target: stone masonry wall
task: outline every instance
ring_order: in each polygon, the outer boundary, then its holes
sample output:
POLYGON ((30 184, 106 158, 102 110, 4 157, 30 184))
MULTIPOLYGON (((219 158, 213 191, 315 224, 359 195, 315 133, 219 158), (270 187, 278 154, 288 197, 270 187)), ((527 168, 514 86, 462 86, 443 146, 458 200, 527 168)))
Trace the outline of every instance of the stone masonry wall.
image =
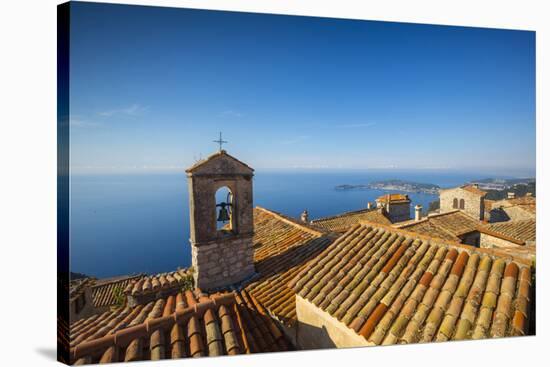
POLYGON ((480 247, 485 248, 516 248, 521 246, 512 242, 496 237, 483 233, 481 233, 480 238, 480 247))
POLYGON ((440 193, 440 211, 443 212, 459 209, 460 207, 453 208, 453 201, 456 197, 459 205, 461 199, 464 199, 464 208, 462 211, 476 219, 483 220, 484 216, 484 211, 483 198, 480 196, 460 188, 456 188, 454 189, 442 190, 440 193))
POLYGON ((192 262, 194 269, 195 285, 202 290, 210 290, 241 282, 255 273, 253 262, 253 244, 251 235, 243 237, 238 237, 217 242, 212 242, 198 246, 192 245, 192 262))
POLYGON ((366 346, 370 345, 365 339, 357 334, 341 322, 334 318, 329 314, 297 295, 296 298, 296 310, 298 322, 296 339, 298 348, 305 349, 341 348, 366 346))
POLYGON ((400 203, 398 204, 390 204, 390 208, 389 213, 390 219, 393 223, 398 222, 410 220, 410 203, 400 203))

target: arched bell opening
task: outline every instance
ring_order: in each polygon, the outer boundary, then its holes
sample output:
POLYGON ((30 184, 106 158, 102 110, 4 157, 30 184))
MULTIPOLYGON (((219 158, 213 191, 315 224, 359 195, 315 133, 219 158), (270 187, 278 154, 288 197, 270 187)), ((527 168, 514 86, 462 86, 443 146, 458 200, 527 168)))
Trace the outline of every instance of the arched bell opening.
POLYGON ((227 186, 223 186, 218 189, 215 194, 215 198, 216 202, 215 210, 216 230, 222 232, 227 233, 235 231, 235 226, 233 213, 234 207, 234 197, 231 191, 227 186))

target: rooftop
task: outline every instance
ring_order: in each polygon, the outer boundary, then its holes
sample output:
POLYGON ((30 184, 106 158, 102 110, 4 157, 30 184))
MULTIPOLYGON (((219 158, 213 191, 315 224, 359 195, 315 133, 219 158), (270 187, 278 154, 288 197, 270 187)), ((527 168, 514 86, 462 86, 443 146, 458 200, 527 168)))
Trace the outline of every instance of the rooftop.
POLYGON ((536 219, 528 219, 526 220, 521 220, 493 223, 488 225, 482 232, 500 238, 507 240, 511 240, 519 245, 525 245, 529 241, 536 241, 536 219))
POLYGON ((420 220, 416 221, 414 220, 396 225, 397 228, 405 229, 408 231, 416 232, 422 234, 447 240, 456 241, 460 241, 460 235, 477 230, 483 223, 478 220, 476 220, 459 210, 455 210, 436 214, 431 214, 420 220))
POLYGON ((267 352, 287 350, 289 346, 284 336, 260 304, 245 291, 208 295, 197 290, 181 292, 133 308, 127 307, 97 315, 79 321, 71 325, 71 359, 75 364, 102 363, 171 358, 229 355, 258 352, 267 352))
POLYGON ((479 189, 480 188, 476 185, 466 185, 461 187, 462 189, 477 195, 481 196, 485 196, 487 193, 486 191, 479 189))
POLYGON ((381 203, 387 203, 389 199, 390 204, 391 203, 410 203, 410 200, 407 194, 387 194, 382 196, 381 196, 376 199, 376 202, 381 203))
POLYGON ((532 196, 524 196, 519 198, 499 200, 493 203, 492 208, 494 209, 501 208, 505 208, 516 207, 524 210, 532 214, 536 214, 536 198, 532 196))
POLYGON ((118 292, 122 293, 127 286, 135 281, 136 281, 144 276, 143 274, 139 274, 135 275, 132 275, 108 279, 97 280, 92 288, 92 298, 94 307, 114 306, 118 304, 117 299, 117 294, 118 292))
POLYGON ((254 210, 254 217, 255 233, 253 238, 254 246, 254 255, 255 265, 258 277, 246 284, 244 288, 257 298, 269 311, 272 316, 285 324, 290 325, 294 324, 296 320, 295 299, 295 293, 287 284, 306 264, 330 244, 333 239, 330 235, 275 212, 257 206, 254 210))
POLYGON ((527 331, 531 285, 531 274, 528 262, 492 249, 479 249, 386 226, 369 224, 355 226, 321 253, 318 260, 307 266, 290 284, 300 296, 326 312, 366 339, 371 345, 486 338, 513 335, 524 335, 527 331))
POLYGON ((381 208, 375 209, 365 209, 343 213, 338 215, 316 219, 311 221, 311 224, 315 226, 329 231, 338 232, 344 232, 354 225, 362 221, 369 221, 375 223, 391 225, 391 221, 386 217, 381 208))

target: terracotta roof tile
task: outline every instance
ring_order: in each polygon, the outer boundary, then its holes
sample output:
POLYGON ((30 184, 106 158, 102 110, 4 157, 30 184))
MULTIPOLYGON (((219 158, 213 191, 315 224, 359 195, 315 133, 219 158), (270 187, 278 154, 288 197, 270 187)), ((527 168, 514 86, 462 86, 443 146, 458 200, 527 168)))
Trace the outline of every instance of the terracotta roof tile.
POLYGON ((520 220, 494 223, 487 225, 486 230, 482 232, 498 237, 506 239, 507 238, 515 240, 520 244, 524 244, 528 241, 536 241, 536 219, 528 219, 526 220, 520 220))
POLYGON ((315 226, 329 231, 340 232, 344 232, 354 225, 359 223, 362 221, 367 221, 382 224, 391 224, 391 222, 383 213, 382 209, 362 209, 364 210, 353 211, 344 213, 334 216, 316 219, 311 221, 311 224, 315 226))
POLYGON ((111 311, 82 320, 71 328, 71 357, 74 364, 104 362, 113 362, 139 360, 206 356, 287 350, 290 344, 260 303, 245 291, 206 295, 196 290, 182 292, 132 308, 126 307, 111 311))
POLYGON ((466 185, 461 187, 462 189, 480 196, 484 196, 488 193, 485 191, 480 189, 475 185, 466 185))
POLYGON ((384 204, 388 202, 392 203, 411 202, 408 196, 409 195, 396 193, 397 194, 388 194, 378 197, 376 200, 377 203, 384 203, 384 204))
POLYGON ((484 225, 481 221, 474 219, 461 211, 457 210, 430 215, 418 221, 413 220, 405 223, 401 223, 394 226, 405 230, 447 240, 456 241, 460 241, 460 235, 477 230, 480 227, 484 225))
POLYGON ((526 332, 530 284, 529 268, 524 261, 502 257, 502 253, 464 246, 456 242, 429 237, 387 226, 366 223, 354 227, 329 246, 317 257, 316 261, 309 264, 292 283, 298 294, 328 313, 374 344, 408 343, 494 337, 509 335, 522 335, 526 332))
POLYGON ((253 238, 255 266, 258 276, 247 284, 245 286, 246 291, 257 299, 273 317, 286 324, 292 324, 296 320, 294 291, 286 284, 294 278, 307 263, 330 244, 332 239, 321 230, 316 229, 293 220, 278 213, 257 207, 254 211, 254 217, 255 233, 253 238))
POLYGON ((92 298, 94 307, 113 306, 117 304, 117 293, 122 294, 128 285, 145 276, 142 274, 119 277, 113 279, 101 280, 96 281, 92 288, 92 298))

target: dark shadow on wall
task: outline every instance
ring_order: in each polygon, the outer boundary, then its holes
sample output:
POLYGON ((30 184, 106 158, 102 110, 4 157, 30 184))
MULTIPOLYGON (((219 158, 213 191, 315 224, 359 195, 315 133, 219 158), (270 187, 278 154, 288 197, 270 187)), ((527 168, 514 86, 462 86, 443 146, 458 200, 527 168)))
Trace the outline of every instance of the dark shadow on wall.
POLYGON ((329 349, 333 349, 337 348, 336 344, 332 341, 326 328, 324 325, 321 327, 317 327, 307 324, 301 322, 297 322, 297 349, 302 350, 329 349))

